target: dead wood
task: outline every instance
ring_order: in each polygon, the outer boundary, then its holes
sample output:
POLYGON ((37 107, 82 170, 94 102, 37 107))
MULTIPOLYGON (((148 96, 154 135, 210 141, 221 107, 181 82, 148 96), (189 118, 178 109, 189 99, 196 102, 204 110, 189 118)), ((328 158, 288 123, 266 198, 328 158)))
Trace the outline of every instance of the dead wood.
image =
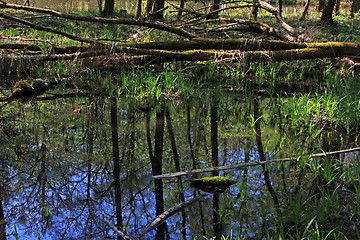
POLYGON ((12 4, 4 3, 0 3, 0 8, 8 8, 18 10, 23 10, 33 12, 48 14, 52 16, 66 19, 73 20, 89 22, 93 22, 109 24, 122 24, 136 26, 141 26, 160 30, 168 32, 190 39, 199 37, 195 35, 184 30, 180 28, 170 26, 166 24, 159 22, 139 20, 120 18, 116 18, 116 19, 97 17, 81 16, 73 14, 68 14, 48 9, 39 8, 27 6, 12 4))
POLYGON ((16 17, 11 16, 0 12, 0 17, 6 19, 20 23, 30 27, 37 30, 49 32, 64 36, 68 38, 76 41, 90 43, 94 44, 99 43, 95 40, 94 40, 87 38, 83 38, 79 36, 71 34, 66 32, 51 28, 38 25, 32 23, 28 21, 20 19, 16 17))
MULTIPOLYGON (((279 162, 282 162, 298 160, 300 157, 296 158, 290 158, 274 159, 265 161, 253 162, 242 163, 238 164, 225 166, 215 167, 200 169, 195 169, 188 171, 184 171, 173 173, 164 174, 151 177, 154 179, 165 179, 194 174, 198 173, 209 172, 223 171, 242 168, 246 167, 262 165, 279 162)), ((318 157, 325 157, 338 154, 351 152, 360 151, 360 147, 356 147, 358 148, 354 148, 336 151, 330 152, 325 152, 303 156, 302 157, 302 158, 307 159, 318 157)))
MULTIPOLYGON (((57 54, 65 54, 90 51, 88 50, 93 46, 87 45, 89 46, 77 46, 59 47, 48 44, 47 44, 43 46, 51 51, 50 52, 57 54)), ((26 52, 42 52, 43 48, 38 45, 34 44, 14 43, 0 43, 0 49, 1 49, 22 50, 26 52)))
MULTIPOLYGON (((28 56, 0 56, 0 65, 3 69, 20 63, 24 66, 32 65, 35 61, 39 62, 63 60, 72 60, 97 56, 112 55, 115 53, 121 53, 133 55, 158 57, 157 62, 180 61, 200 61, 231 62, 241 62, 245 61, 252 62, 277 61, 286 61, 310 59, 323 58, 329 58, 349 56, 358 56, 360 52, 359 44, 352 44, 348 43, 340 46, 335 46, 331 48, 332 42, 319 48, 305 48, 299 49, 277 50, 273 51, 269 50, 259 51, 234 51, 230 52, 226 51, 202 50, 189 50, 180 52, 163 50, 147 49, 142 49, 122 46, 110 48, 105 48, 101 50, 85 52, 69 54, 42 55, 28 56)), ((318 44, 311 44, 308 46, 318 46, 318 44)))
MULTIPOLYGON (((45 31, 61 35, 74 40, 81 42, 89 43, 89 46, 76 47, 66 47, 62 48, 46 45, 54 54, 35 54, 12 56, 4 55, 0 57, 0 67, 4 69, 8 69, 19 64, 23 66, 31 66, 35 61, 40 62, 63 60, 73 60, 77 58, 86 58, 98 56, 112 56, 119 53, 131 56, 125 60, 131 60, 133 56, 140 56, 147 57, 147 63, 155 61, 157 62, 178 61, 213 61, 218 62, 225 61, 232 62, 251 61, 255 62, 266 61, 286 61, 307 59, 324 58, 345 57, 343 56, 354 57, 360 55, 360 44, 356 43, 338 43, 334 42, 326 43, 298 43, 294 42, 270 40, 240 39, 216 39, 200 38, 181 29, 182 28, 171 27, 166 24, 142 21, 142 25, 159 28, 163 27, 171 32, 175 32, 180 36, 186 36, 191 40, 181 41, 151 42, 144 42, 140 43, 128 42, 109 43, 90 38, 86 38, 51 28, 37 25, 25 20, 14 17, 4 13, 0 13, 0 17, 25 25, 38 30, 45 31)), ((0 4, 0 7, 24 10, 48 14, 58 17, 68 18, 76 20, 101 22, 115 24, 134 24, 139 22, 139 20, 122 19, 112 19, 93 17, 84 17, 70 14, 66 14, 51 10, 11 4, 0 4)), ((32 51, 41 51, 40 47, 34 45, 14 44, 0 44, 0 49, 22 49, 32 51)), ((260 2, 261 6, 267 7, 275 14, 277 10, 265 2, 260 2)), ((134 66, 137 62, 143 63, 140 57, 134 58, 134 66)), ((256 21, 247 24, 259 25, 256 21)), ((266 28, 273 31, 262 24, 261 28, 266 28)), ((120 59, 119 64, 124 64, 120 59)))
POLYGON ((298 36, 298 32, 292 27, 283 20, 278 10, 270 4, 264 1, 260 0, 259 1, 259 3, 262 8, 265 9, 273 15, 277 20, 287 31, 291 33, 295 36, 298 36))

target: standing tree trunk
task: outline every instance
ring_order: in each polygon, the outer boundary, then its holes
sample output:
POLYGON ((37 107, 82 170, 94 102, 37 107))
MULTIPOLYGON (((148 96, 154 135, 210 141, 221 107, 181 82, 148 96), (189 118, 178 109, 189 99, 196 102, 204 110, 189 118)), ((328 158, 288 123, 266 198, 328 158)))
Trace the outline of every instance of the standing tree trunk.
POLYGON ((350 14, 348 18, 350 19, 354 17, 354 13, 358 12, 359 11, 360 1, 360 0, 352 0, 352 2, 350 10, 350 14))
POLYGON ((320 21, 321 25, 325 26, 329 26, 333 24, 333 19, 332 15, 336 1, 337 0, 327 0, 323 10, 321 19, 320 21))
MULTIPOLYGON (((180 8, 183 9, 185 5, 185 0, 180 0, 180 8)), ((182 10, 179 10, 178 14, 177 19, 180 20, 182 14, 182 10)))
POLYGON ((154 3, 155 0, 147 0, 146 3, 145 9, 145 13, 148 14, 150 13, 153 7, 154 3))
POLYGON ((317 12, 322 12, 324 8, 325 4, 325 1, 327 0, 318 0, 318 4, 316 8, 317 12))
POLYGON ((162 21, 163 19, 164 18, 162 9, 163 9, 165 5, 165 1, 163 0, 155 0, 153 8, 153 11, 154 13, 152 18, 155 20, 157 20, 162 21))
POLYGON ((98 7, 100 15, 102 16, 103 12, 102 7, 102 0, 98 0, 97 3, 98 1, 98 7))
POLYGON ((279 15, 282 16, 283 0, 279 0, 279 15))
POLYGON ((257 0, 253 0, 253 6, 251 7, 251 11, 249 19, 255 21, 257 21, 258 9, 259 1, 257 0))
MULTIPOLYGON (((211 5, 210 12, 217 11, 220 7, 220 0, 211 0, 211 5)), ((211 14, 211 18, 217 18, 218 16, 218 12, 213 13, 211 14)))
POLYGON ((105 5, 103 10, 101 14, 104 17, 108 16, 114 13, 114 0, 105 0, 105 5))
POLYGON ((338 15, 340 14, 340 0, 336 0, 335 10, 335 14, 338 15))
POLYGON ((310 4, 310 1, 312 0, 307 0, 307 1, 305 5, 304 9, 301 15, 299 20, 301 21, 305 20, 305 18, 307 14, 310 4))
POLYGON ((136 19, 139 19, 141 17, 142 5, 142 0, 137 0, 137 8, 135 16, 136 19))

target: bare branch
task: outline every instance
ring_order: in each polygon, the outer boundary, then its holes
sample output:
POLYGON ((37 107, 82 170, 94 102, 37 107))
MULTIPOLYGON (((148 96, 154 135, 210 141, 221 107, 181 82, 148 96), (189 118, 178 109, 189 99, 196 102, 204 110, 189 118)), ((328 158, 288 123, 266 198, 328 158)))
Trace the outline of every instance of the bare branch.
MULTIPOLYGON (((283 158, 281 159, 274 159, 265 161, 255 162, 251 162, 243 163, 232 165, 216 167, 207 168, 203 169, 196 169, 192 170, 166 174, 154 176, 151 178, 156 179, 165 179, 189 175, 197 173, 209 172, 222 171, 247 167, 254 166, 269 164, 269 163, 284 162, 288 161, 297 160, 297 158, 283 158)), ((319 153, 306 156, 303 156, 303 158, 307 158, 324 157, 338 154, 343 153, 347 153, 356 151, 360 151, 360 147, 357 147, 357 148, 328 152, 319 153)))

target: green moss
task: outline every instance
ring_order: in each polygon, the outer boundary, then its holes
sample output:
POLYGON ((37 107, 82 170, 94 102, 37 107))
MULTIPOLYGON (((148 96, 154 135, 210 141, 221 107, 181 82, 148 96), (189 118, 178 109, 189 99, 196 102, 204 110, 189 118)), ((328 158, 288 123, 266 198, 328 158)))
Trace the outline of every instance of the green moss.
POLYGON ((26 79, 28 80, 23 80, 16 82, 12 90, 12 96, 18 97, 34 95, 43 93, 47 88, 47 82, 41 79, 26 79))
POLYGON ((213 193, 220 193, 224 191, 230 186, 235 183, 237 182, 235 181, 230 179, 222 176, 216 176, 212 177, 206 177, 198 179, 192 179, 190 180, 191 182, 190 186, 201 189, 201 190, 213 193))
POLYGON ((31 85, 31 81, 30 83, 29 80, 22 80, 20 81, 16 82, 12 90, 12 94, 15 95, 27 93, 33 94, 35 92, 31 85))

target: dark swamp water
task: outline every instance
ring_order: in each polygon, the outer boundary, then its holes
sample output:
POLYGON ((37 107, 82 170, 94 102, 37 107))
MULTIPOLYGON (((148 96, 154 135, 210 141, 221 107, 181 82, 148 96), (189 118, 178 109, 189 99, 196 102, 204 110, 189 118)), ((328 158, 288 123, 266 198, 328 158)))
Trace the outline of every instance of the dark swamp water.
MULTIPOLYGON (((210 194, 171 216, 161 225, 143 235, 138 239, 200 239, 223 235, 233 239, 237 236, 248 239, 267 239, 263 232, 274 227, 274 216, 286 215, 289 195, 300 191, 310 194, 313 185, 317 183, 313 173, 301 170, 301 165, 293 162, 279 163, 215 172, 207 172, 154 181, 152 176, 186 170, 228 165, 301 155, 355 146, 355 141, 336 135, 320 134, 308 142, 309 136, 291 133, 277 121, 266 106, 269 101, 243 101, 230 96, 212 97, 207 97, 187 101, 169 100, 149 106, 145 104, 119 98, 104 99, 70 98, 47 101, 35 101, 26 103, 12 102, 1 106, 1 177, 2 219, 6 221, 6 233, 9 239, 65 239, 119 239, 115 226, 131 237, 142 231, 161 213, 182 202, 198 197, 201 191, 190 186, 189 178, 217 175, 226 176, 237 182, 222 193, 210 194)), ((357 153, 350 153, 343 157, 357 160, 357 153)))

